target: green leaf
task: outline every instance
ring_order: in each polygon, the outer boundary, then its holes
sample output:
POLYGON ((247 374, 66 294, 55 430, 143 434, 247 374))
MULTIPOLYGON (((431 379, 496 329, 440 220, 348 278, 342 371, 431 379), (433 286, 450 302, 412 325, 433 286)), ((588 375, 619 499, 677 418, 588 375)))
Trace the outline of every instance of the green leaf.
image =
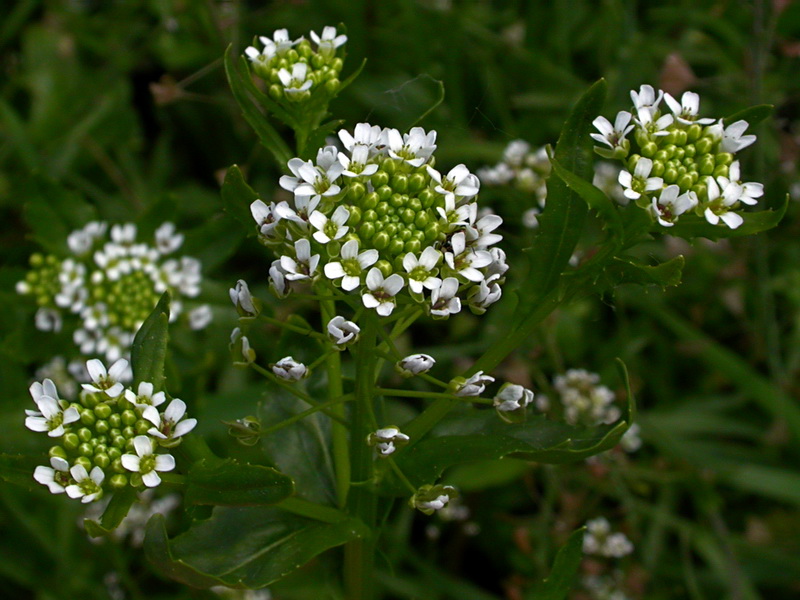
POLYGON ((33 472, 36 467, 31 467, 32 457, 24 455, 0 454, 0 479, 4 481, 30 489, 33 489, 33 472))
POLYGON ((750 107, 737 112, 723 119, 723 122, 728 125, 740 120, 746 121, 750 127, 753 127, 771 116, 774 111, 774 105, 763 104, 750 107))
POLYGON ((659 285, 662 289, 680 285, 685 260, 683 256, 678 256, 668 261, 654 266, 642 264, 636 259, 632 257, 616 257, 604 270, 602 276, 604 284, 610 289, 622 284, 651 285, 659 285))
POLYGON ((129 486, 114 492, 110 501, 102 515, 99 523, 91 519, 84 519, 84 523, 87 533, 93 537, 100 537, 107 536, 116 529, 127 515, 131 507, 138 499, 137 491, 133 488, 129 486))
POLYGON ((162 389, 168 337, 168 329, 170 294, 165 292, 154 309, 147 318, 135 335, 131 351, 131 359, 135 385, 145 381, 153 384, 155 392, 162 389))
POLYGON ((578 575, 578 571, 583 555, 582 547, 585 528, 582 527, 571 534, 567 542, 558 552, 554 561, 552 570, 548 578, 544 580, 532 598, 539 600, 564 600, 572 588, 578 575))
POLYGON ((291 496, 294 491, 294 483, 289 477, 272 468, 258 465, 240 464, 232 458, 222 461, 200 461, 193 464, 188 473, 185 498, 187 503, 193 504, 231 506, 251 506, 277 503, 291 496))
POLYGON ((730 229, 722 223, 718 225, 711 225, 703 217, 696 215, 682 215, 676 224, 666 232, 662 228, 657 231, 661 233, 667 233, 674 236, 688 239, 702 237, 715 241, 722 239, 749 236, 771 229, 778 225, 785 213, 789 202, 788 194, 777 210, 766 210, 755 212, 747 212, 741 213, 744 219, 744 223, 736 229, 730 229))
MULTIPOLYGON (((325 145, 325 139, 330 135, 332 135, 335 130, 345 123, 345 121, 340 119, 332 120, 322 124, 311 132, 306 143, 307 150, 315 156, 318 149, 325 145)), ((312 156, 307 157, 312 159, 312 156)))
MULTIPOLYGON (((224 56, 224 63, 226 75, 232 92, 242 112, 244 117, 256 133, 260 141, 272 154, 281 169, 285 169, 287 163, 293 156, 292 152, 253 100, 253 89, 256 89, 250 78, 249 70, 245 62, 243 67, 246 73, 242 74, 237 65, 232 48, 229 44, 224 56)), ((259 96, 262 101, 267 97, 259 92, 259 96)), ((270 105, 270 109, 274 112, 279 109, 270 105)))
POLYGON ((155 514, 147 524, 144 548, 146 556, 158 572, 177 581, 196 587, 207 587, 220 584, 235 588, 258 589, 278 581, 324 551, 369 534, 368 529, 357 519, 348 519, 334 523, 325 523, 286 513, 273 507, 254 507, 238 508, 216 507, 210 519, 195 524, 187 531, 170 540, 167 536, 163 515, 155 514))
POLYGON ((616 203, 612 200, 601 190, 588 181, 581 178, 562 166, 560 162, 552 155, 552 151, 548 147, 548 152, 553 170, 564 183, 586 201, 589 207, 605 218, 606 224, 611 234, 621 237, 623 229, 621 218, 616 203))
POLYGON ((245 181, 240 169, 237 165, 232 165, 227 171, 221 192, 224 210, 245 226, 246 230, 251 233, 255 231, 255 225, 249 207, 259 196, 245 181))

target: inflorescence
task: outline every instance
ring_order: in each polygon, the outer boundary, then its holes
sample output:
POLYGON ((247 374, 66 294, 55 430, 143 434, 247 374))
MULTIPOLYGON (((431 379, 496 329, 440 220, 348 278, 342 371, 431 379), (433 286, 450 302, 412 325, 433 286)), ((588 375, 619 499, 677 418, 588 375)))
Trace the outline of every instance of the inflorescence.
POLYGON ((664 227, 672 227, 683 214, 695 213, 713 225, 722 223, 732 229, 738 228, 745 220, 739 212, 747 205, 755 205, 764 192, 762 183, 742 182, 740 164, 734 155, 756 141, 756 135, 744 135, 749 124, 743 119, 727 125, 721 120, 699 117, 699 95, 686 91, 679 102, 669 94, 644 84, 638 92, 631 91, 632 111, 619 111, 613 124, 603 116, 597 117, 593 123, 599 132, 590 134, 601 145, 594 150, 602 156, 622 161, 624 168, 618 176, 626 197, 648 211, 654 220, 664 227), (663 99, 670 112, 661 111, 660 104, 663 99))
MULTIPOLYGON (((72 232, 66 241, 71 255, 63 259, 53 255, 33 254, 30 259, 31 269, 17 285, 17 293, 33 296, 39 308, 35 318, 36 328, 46 331, 61 331, 65 316, 74 315, 78 322, 73 332, 73 340, 84 356, 101 355, 110 363, 127 356, 136 331, 155 306, 161 294, 168 290, 172 293, 171 318, 175 319, 182 311, 182 298, 194 298, 200 294, 201 264, 196 258, 173 256, 183 243, 183 235, 176 232, 173 223, 166 222, 156 230, 152 244, 137 241, 137 227, 131 223, 109 227, 106 222, 90 222, 83 228, 72 232)), ((200 305, 189 312, 189 325, 195 329, 204 328, 212 318, 209 306, 200 305)))
POLYGON ((153 488, 161 483, 159 472, 172 471, 175 466, 175 459, 163 450, 178 446, 182 437, 196 426, 196 419, 186 419, 186 404, 177 398, 168 401, 164 391, 156 392, 152 383, 142 381, 135 391, 124 386, 121 380, 128 369, 128 361, 119 358, 108 370, 100 360, 92 359, 85 364, 92 382, 83 384, 78 400, 74 402, 60 399, 55 383, 49 379, 31 384, 30 391, 37 410, 26 410, 25 426, 34 431, 43 433, 60 442, 49 449, 50 465, 35 468, 34 479, 55 494, 64 493, 85 503, 101 499, 104 493, 131 486, 135 488, 153 488))
POLYGON ((262 242, 280 255, 270 268, 271 287, 281 297, 290 292, 293 284, 325 277, 346 292, 358 292, 365 307, 375 310, 379 316, 390 316, 399 300, 398 292, 407 288, 411 300, 424 305, 433 318, 445 318, 460 311, 464 302, 478 315, 499 299, 507 268, 505 253, 494 245, 503 237, 493 232, 503 221, 494 213, 479 218, 476 200, 480 181, 463 165, 456 166, 445 175, 433 168, 436 133, 416 127, 406 134, 360 122, 352 135, 347 129, 338 132, 345 151, 329 145, 319 150, 315 162, 294 158, 287 163, 292 175, 281 177, 280 186, 293 193, 293 200, 268 204, 258 199, 250 206, 262 242))

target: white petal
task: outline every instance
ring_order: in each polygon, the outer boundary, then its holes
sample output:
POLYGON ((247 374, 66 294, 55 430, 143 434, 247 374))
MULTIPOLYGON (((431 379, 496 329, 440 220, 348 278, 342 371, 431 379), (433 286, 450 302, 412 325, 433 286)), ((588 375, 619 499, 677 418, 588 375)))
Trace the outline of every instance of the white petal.
POLYGON ((189 419, 185 419, 179 422, 175 427, 172 438, 180 437, 188 433, 195 428, 197 423, 197 419, 191 418, 189 419))
POLYGON ((130 454, 125 454, 120 457, 122 466, 126 469, 133 472, 138 472, 140 468, 140 464, 141 460, 139 456, 134 455, 130 454))
POLYGON ((154 470, 142 475, 142 480, 146 487, 156 487, 161 483, 161 479, 155 470, 154 470))
POLYGON ((133 442, 136 452, 139 457, 144 457, 153 454, 152 442, 148 437, 143 435, 139 435, 134 438, 133 442))
POLYGON ((173 423, 177 423, 184 415, 186 411, 186 403, 180 399, 175 398, 168 406, 164 414, 165 418, 173 423))
POLYGON ((154 469, 157 471, 170 471, 174 469, 176 464, 173 456, 168 454, 161 454, 156 456, 154 469))
POLYGON ((97 359, 92 359, 86 362, 86 366, 90 376, 91 380, 96 382, 103 378, 107 376, 107 372, 105 367, 101 361, 97 359))

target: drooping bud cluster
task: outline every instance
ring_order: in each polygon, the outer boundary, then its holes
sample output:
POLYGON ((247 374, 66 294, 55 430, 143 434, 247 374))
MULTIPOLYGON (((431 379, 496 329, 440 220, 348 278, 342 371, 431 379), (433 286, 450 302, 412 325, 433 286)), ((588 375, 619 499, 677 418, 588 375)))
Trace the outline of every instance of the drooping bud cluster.
POLYGON ((367 443, 370 447, 374 447, 380 457, 386 457, 392 454, 398 449, 407 444, 410 438, 404 434, 396 426, 390 426, 376 430, 367 437, 367 443))
MULTIPOLYGON (((155 306, 162 293, 169 290, 174 298, 171 304, 171 318, 175 319, 182 311, 181 298, 195 298, 200 292, 201 266, 197 258, 171 256, 183 244, 183 235, 176 233, 172 223, 166 222, 156 230, 153 243, 137 242, 137 227, 133 224, 115 225, 110 228, 103 222, 91 222, 82 229, 71 232, 67 241, 71 255, 63 259, 53 255, 33 254, 30 259, 31 269, 16 287, 18 293, 32 296, 39 307, 35 321, 37 328, 46 331, 61 331, 65 318, 71 318, 67 325, 73 329, 73 340, 83 355, 102 355, 111 363, 128 354, 136 331, 155 306)), ((189 311, 189 325, 195 329, 205 328, 211 318, 210 307, 203 305, 189 311)))
POLYGON ((409 501, 409 506, 418 510, 427 515, 431 515, 436 511, 443 509, 452 500, 458 497, 458 491, 453 486, 437 484, 439 485, 425 485, 419 488, 409 501))
POLYGON ((699 95, 685 91, 680 102, 660 89, 657 94, 651 86, 643 85, 638 92, 632 90, 633 111, 619 111, 613 125, 602 115, 593 122, 599 133, 591 133, 592 138, 604 146, 594 148, 599 155, 622 161, 624 167, 619 176, 619 183, 623 186, 625 196, 647 210, 661 226, 670 227, 684 214, 693 212, 714 225, 722 222, 733 230, 741 225, 744 219, 738 211, 746 205, 755 205, 764 192, 762 183, 742 182, 739 161, 734 159, 737 152, 755 142, 757 136, 744 134, 749 125, 744 119, 727 125, 721 120, 699 117, 699 95), (670 112, 662 111, 659 105, 663 99, 670 112))
POLYGON ((493 213, 478 219, 476 198, 480 181, 461 164, 443 175, 433 168, 436 132, 414 127, 408 134, 363 123, 357 125, 354 134, 342 129, 339 133, 345 152, 331 145, 319 150, 315 162, 292 158, 287 165, 294 175, 281 177, 280 186, 293 193, 293 201, 267 204, 258 199, 250 206, 262 241, 281 255, 270 268, 271 286, 280 297, 289 292, 294 282, 307 282, 324 276, 345 291, 360 293, 364 305, 382 316, 390 316, 397 304, 410 300, 423 304, 434 318, 445 318, 460 311, 464 302, 478 315, 499 299, 506 269, 505 252, 493 247, 503 237, 493 232, 503 221, 493 213), (407 288, 409 300, 397 295, 407 288))
POLYGON ((122 383, 129 369, 126 359, 119 359, 108 370, 100 360, 92 359, 85 364, 92 382, 83 384, 78 400, 73 402, 61 399, 54 383, 49 379, 31 384, 30 391, 37 410, 26 410, 25 424, 30 430, 45 433, 59 442, 49 450, 50 466, 38 466, 33 479, 49 488, 53 494, 64 493, 85 503, 100 499, 104 493, 127 487, 153 487, 162 482, 158 472, 171 471, 175 465, 173 456, 156 450, 178 446, 182 437, 196 426, 196 419, 185 419, 186 404, 177 398, 167 403, 165 392, 155 392, 152 383, 141 382, 135 392, 122 383), (158 408, 166 403, 164 411, 158 408))
POLYGON ((346 35, 337 35, 336 27, 324 27, 321 37, 313 31, 309 32, 314 46, 302 36, 295 40, 291 40, 287 29, 276 30, 271 38, 260 35, 259 40, 264 47, 260 50, 253 46, 246 48, 245 53, 251 62, 255 73, 269 85, 268 92, 271 98, 277 101, 302 102, 314 97, 328 99, 334 96, 340 85, 339 77, 343 64, 342 58, 336 56, 337 50, 348 40, 346 35))
POLYGON ((620 558, 630 554, 633 550, 633 545, 627 537, 623 533, 619 532, 612 533, 610 524, 605 517, 598 517, 587 522, 583 542, 583 550, 586 554, 602 556, 612 558, 620 558))
POLYGON ((556 376, 553 385, 555 389, 559 394, 564 410, 564 417, 568 424, 590 426, 613 423, 621 417, 621 410, 614 404, 615 398, 614 392, 604 385, 600 385, 600 376, 582 369, 570 369, 565 374, 556 376))
POLYGON ((518 423, 525 420, 527 407, 534 399, 534 393, 530 390, 518 384, 504 383, 494 398, 493 404, 499 416, 508 423, 518 423))

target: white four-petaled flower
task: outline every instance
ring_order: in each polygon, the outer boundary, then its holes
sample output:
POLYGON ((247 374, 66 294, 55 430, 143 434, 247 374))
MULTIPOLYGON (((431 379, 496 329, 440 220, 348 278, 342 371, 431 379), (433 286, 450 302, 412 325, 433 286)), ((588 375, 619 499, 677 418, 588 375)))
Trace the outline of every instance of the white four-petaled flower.
POLYGON ((365 307, 370 308, 374 308, 380 316, 389 316, 394 309, 396 301, 394 297, 402 288, 405 283, 401 275, 395 273, 384 279, 383 273, 376 267, 372 267, 367 275, 366 282, 369 292, 362 294, 362 301, 365 307))
POLYGON ((377 262, 380 254, 374 249, 369 249, 359 253, 359 240, 349 240, 342 245, 340 253, 340 261, 326 263, 324 273, 329 279, 334 280, 341 278, 341 287, 346 291, 351 291, 360 285, 362 272, 377 262))
POLYGON ((81 385, 84 389, 91 392, 100 393, 104 392, 111 398, 117 398, 124 392, 124 385, 120 382, 128 374, 128 361, 122 358, 118 360, 107 370, 104 364, 99 359, 90 359, 86 364, 92 383, 81 385))
POLYGON ((125 454, 121 456, 121 462, 123 467, 132 472, 137 472, 141 474, 143 483, 148 487, 155 487, 161 483, 161 478, 157 472, 164 472, 173 470, 175 467, 175 458, 168 454, 154 454, 153 443, 150 438, 144 435, 134 437, 133 444, 137 455, 129 454, 125 454))

